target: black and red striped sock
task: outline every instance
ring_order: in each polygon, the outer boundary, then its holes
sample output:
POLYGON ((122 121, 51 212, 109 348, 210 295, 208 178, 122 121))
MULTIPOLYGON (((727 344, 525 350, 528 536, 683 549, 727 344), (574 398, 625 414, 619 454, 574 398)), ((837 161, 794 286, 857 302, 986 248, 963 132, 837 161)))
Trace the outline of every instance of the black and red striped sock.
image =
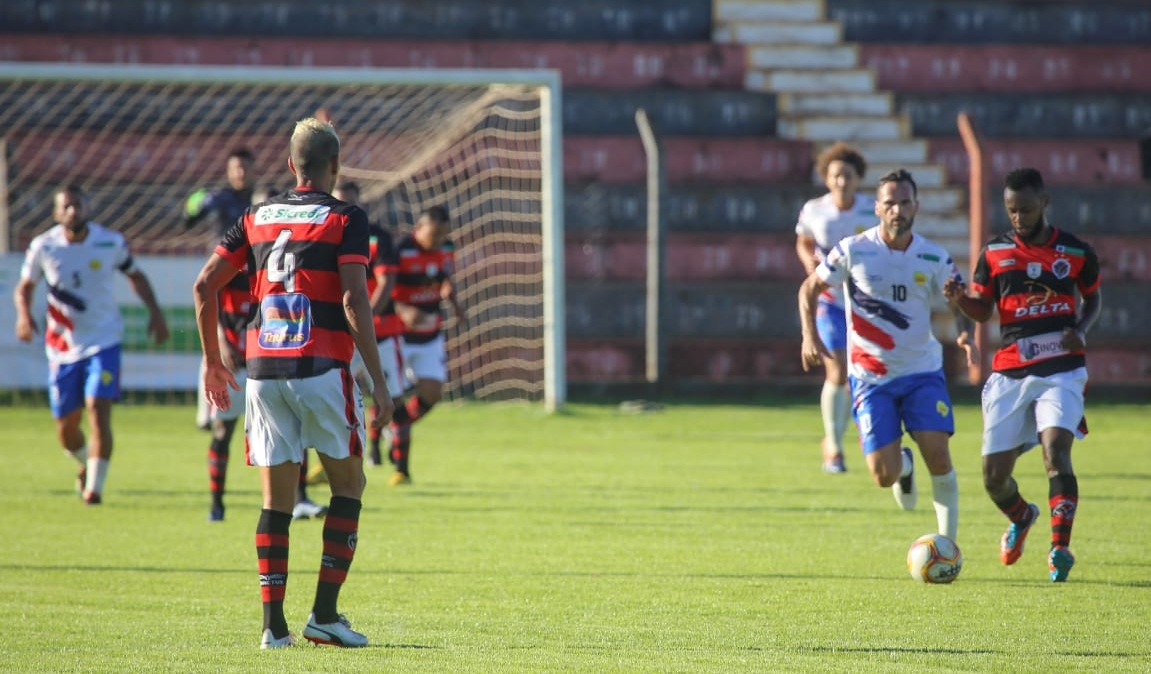
POLYGON ((1051 515, 1051 538, 1052 546, 1069 546, 1078 500, 1078 489, 1077 476, 1073 475, 1057 475, 1049 479, 1049 504, 1051 515))
POLYGON ((1027 520, 1030 514, 1029 505, 1017 491, 1010 497, 1001 501, 996 501, 995 504, 1012 523, 1022 523, 1027 520))
POLYGON ((408 474, 408 465, 410 453, 411 437, 411 426, 408 424, 400 424, 394 423, 390 425, 391 435, 391 443, 390 458, 397 471, 408 474))
POLYGON ((275 638, 284 638, 289 632, 283 609, 283 605, 288 575, 289 541, 289 530, 292 519, 291 514, 263 508, 259 519, 255 538, 258 561, 259 578, 264 617, 264 629, 270 629, 275 638))
POLYGON ((322 624, 336 622, 338 618, 337 604, 339 592, 345 580, 354 556, 357 543, 358 523, 362 504, 360 500, 344 497, 332 496, 325 520, 323 531, 323 551, 313 611, 317 623, 322 624))
POLYGON ((435 404, 426 402, 419 396, 415 396, 407 401, 405 408, 409 419, 408 423, 413 424, 427 414, 432 409, 435 404))
POLYGON ((229 441, 222 439, 213 438, 210 443, 207 454, 208 472, 213 505, 218 506, 222 505, 222 500, 225 490, 226 475, 229 456, 229 441))

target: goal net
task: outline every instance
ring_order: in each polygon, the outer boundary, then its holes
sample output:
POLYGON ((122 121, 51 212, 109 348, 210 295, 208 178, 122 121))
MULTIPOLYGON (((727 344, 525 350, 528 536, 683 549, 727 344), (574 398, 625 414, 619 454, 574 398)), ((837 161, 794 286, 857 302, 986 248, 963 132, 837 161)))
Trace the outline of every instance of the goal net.
MULTIPOLYGON (((124 388, 160 391, 194 389, 199 352, 189 288, 217 235, 214 221, 184 227, 184 207, 192 192, 225 186, 226 157, 233 149, 248 148, 255 156, 256 187, 280 191, 295 185, 286 165, 288 136, 296 120, 318 114, 330 118, 342 138, 342 178, 357 181, 369 218, 402 237, 424 209, 438 204, 449 209, 457 252, 456 286, 469 319, 463 326, 448 322, 449 377, 445 393, 451 398, 544 400, 553 409, 563 404, 562 205, 558 75, 553 71, 199 67, 0 64, 0 246, 6 247, 0 279, 10 297, 24 251, 32 237, 52 226, 52 192, 63 184, 81 184, 91 197, 91 218, 123 233, 155 287, 174 335, 167 345, 154 348, 145 339, 145 313, 125 282, 118 296, 125 318, 124 388)), ((5 361, 20 364, 0 375, 0 389, 42 389, 47 378, 41 344, 17 344, 8 320, 0 346, 5 361)), ((4 315, 12 319, 11 301, 5 298, 4 315)))

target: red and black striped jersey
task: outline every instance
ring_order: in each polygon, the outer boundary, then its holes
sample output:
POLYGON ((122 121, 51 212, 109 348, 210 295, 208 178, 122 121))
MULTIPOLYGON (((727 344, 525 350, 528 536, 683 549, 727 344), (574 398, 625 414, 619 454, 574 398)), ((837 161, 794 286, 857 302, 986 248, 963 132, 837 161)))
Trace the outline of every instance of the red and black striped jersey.
MULTIPOLYGON (((377 277, 396 273, 398 269, 395 244, 392 236, 389 232, 378 225, 372 224, 369 228, 369 256, 371 260, 367 283, 369 297, 373 295, 379 284, 377 277)), ((403 323, 395 312, 394 301, 390 298, 382 313, 373 315, 373 326, 377 340, 401 335, 403 331, 403 323)))
POLYGON ((1002 347, 994 355, 993 370, 1011 377, 1044 376, 1085 366, 1084 351, 1068 352, 1060 345, 1063 329, 1076 326, 1078 295, 1095 293, 1100 283, 1100 265, 1095 252, 1089 245, 1069 233, 1054 228, 1050 237, 1044 244, 1030 245, 1020 242, 1013 233, 1002 234, 992 239, 980 253, 971 286, 979 294, 996 302, 999 314, 1002 347))
POLYGON ((448 239, 437 250, 424 250, 410 234, 401 239, 396 249, 398 267, 392 296, 394 301, 412 305, 420 310, 420 319, 404 327, 404 339, 413 343, 427 342, 439 335, 443 325, 441 306, 443 284, 454 271, 454 244, 448 239))
POLYGON ((364 210, 313 189, 297 188, 248 209, 237 224, 227 232, 216 251, 240 270, 248 265, 253 302, 258 306, 246 331, 246 358, 249 378, 258 379, 309 378, 337 367, 348 368, 354 352, 354 343, 345 317, 339 267, 345 264, 369 265, 368 220, 364 210))
POLYGON ((224 288, 219 291, 219 322, 226 340, 241 353, 245 353, 246 341, 244 333, 251 315, 252 299, 247 271, 245 266, 224 288))

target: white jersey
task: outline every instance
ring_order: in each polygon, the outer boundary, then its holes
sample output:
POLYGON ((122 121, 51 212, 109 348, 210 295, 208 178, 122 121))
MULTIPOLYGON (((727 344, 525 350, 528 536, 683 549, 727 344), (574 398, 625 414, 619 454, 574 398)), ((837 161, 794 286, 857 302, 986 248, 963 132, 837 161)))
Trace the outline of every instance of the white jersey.
MULTIPOLYGON (((822 261, 840 240, 860 233, 874 226, 877 222, 872 198, 857 194, 852 206, 846 210, 840 210, 835 203, 832 195, 829 193, 821 197, 807 201, 801 210, 795 230, 797 236, 806 236, 815 239, 817 257, 822 261)), ((837 285, 822 294, 821 299, 842 308, 844 304, 842 291, 837 285)))
POLYGON ((50 364, 63 364, 77 362, 120 343, 122 338, 122 319, 115 298, 115 271, 130 273, 136 269, 123 235, 90 221, 87 236, 83 241, 71 243, 66 238, 64 225, 57 225, 33 239, 26 253, 20 277, 37 284, 42 277, 46 281, 48 312, 45 328, 46 350, 50 364))
POLYGON ((836 245, 816 270, 820 278, 831 285, 846 286, 848 337, 849 374, 867 383, 879 384, 904 375, 938 371, 942 366, 942 347, 930 329, 932 307, 949 278, 963 280, 949 253, 942 247, 919 235, 914 235, 906 251, 891 250, 881 239, 878 226, 836 245))

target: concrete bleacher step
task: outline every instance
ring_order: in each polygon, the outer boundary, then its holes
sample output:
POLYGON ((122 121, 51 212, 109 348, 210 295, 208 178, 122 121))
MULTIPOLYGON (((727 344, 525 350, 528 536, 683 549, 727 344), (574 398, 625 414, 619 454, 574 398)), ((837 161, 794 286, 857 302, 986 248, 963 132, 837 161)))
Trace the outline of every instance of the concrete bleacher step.
POLYGON ((919 191, 920 213, 945 214, 957 217, 968 217, 961 212, 966 204, 966 191, 956 187, 922 187, 919 191))
POLYGON ((757 69, 748 71, 745 76, 745 87, 751 90, 778 93, 794 93, 798 92, 811 93, 872 93, 876 90, 874 70, 868 69, 836 69, 822 70, 800 69, 783 69, 767 71, 757 69))
POLYGON ((907 119, 900 117, 885 117, 838 115, 816 115, 796 117, 781 117, 777 123, 777 135, 782 138, 819 141, 824 140, 893 140, 907 137, 910 128, 907 119))
POLYGON ((936 188, 947 186, 946 171, 941 165, 935 163, 913 164, 897 163, 869 162, 867 173, 862 184, 870 188, 876 186, 878 178, 892 171, 904 169, 911 173, 918 187, 923 188, 929 187, 936 188))
POLYGON ((716 23, 735 21, 761 22, 768 21, 795 22, 806 22, 822 20, 825 14, 822 0, 715 0, 713 4, 713 17, 716 23))
MULTIPOLYGON (((852 143, 864 156, 868 162, 914 164, 927 163, 929 156, 929 144, 927 140, 910 138, 893 140, 860 140, 852 143)), ((816 142, 816 152, 821 151, 835 141, 830 140, 816 142)))
POLYGON ((752 44, 747 47, 747 64, 749 68, 776 69, 801 69, 805 68, 818 69, 854 68, 860 66, 859 50, 857 46, 849 45, 774 44, 752 44))
MULTIPOLYGON (((895 163, 927 163, 929 156, 929 145, 927 140, 916 138, 908 138, 895 140, 858 140, 851 144, 870 162, 895 163)), ((816 152, 821 152, 835 141, 831 140, 820 140, 815 145, 816 152)))
POLYGON ((778 112, 785 115, 820 115, 889 116, 895 113, 894 97, 886 91, 873 93, 838 93, 834 94, 812 93, 792 93, 782 94, 777 98, 778 112))
POLYGON ((798 23, 770 22, 747 22, 729 25, 719 25, 713 31, 713 38, 716 42, 750 44, 808 44, 831 45, 841 44, 842 38, 842 28, 840 23, 836 22, 819 21, 798 23))

